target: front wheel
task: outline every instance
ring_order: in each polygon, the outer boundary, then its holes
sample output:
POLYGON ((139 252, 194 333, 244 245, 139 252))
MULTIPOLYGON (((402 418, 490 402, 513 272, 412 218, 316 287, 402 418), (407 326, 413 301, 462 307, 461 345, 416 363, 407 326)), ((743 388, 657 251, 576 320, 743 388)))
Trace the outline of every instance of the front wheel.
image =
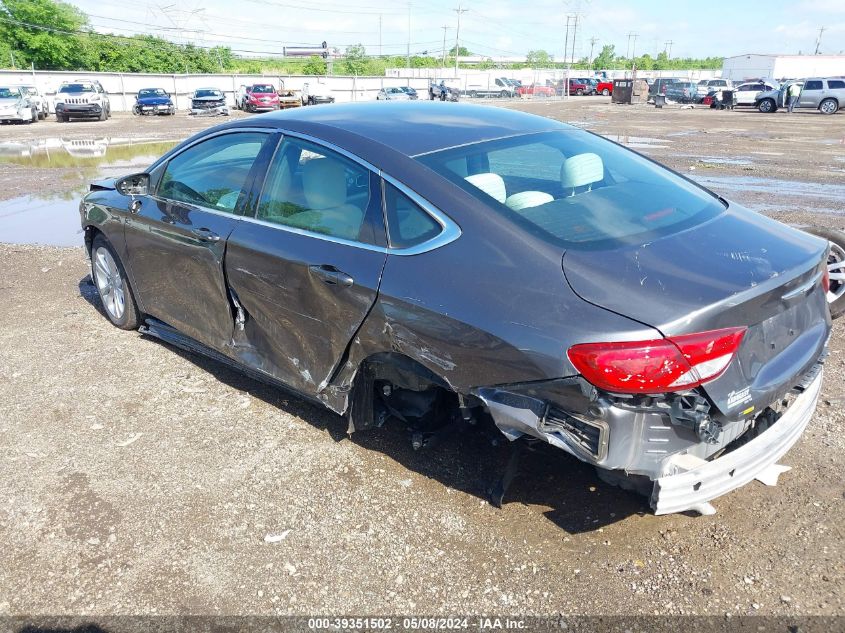
POLYGON ((140 315, 124 269, 119 259, 106 239, 101 235, 97 235, 93 241, 91 251, 92 279, 100 297, 107 317, 113 325, 121 329, 130 330, 137 329, 140 323, 140 315))
POLYGON ((776 105, 773 99, 768 99, 762 99, 758 105, 758 110, 762 113, 773 113, 776 109, 776 105))
POLYGON ((845 314, 845 232, 824 227, 804 227, 804 231, 827 240, 829 245, 829 253, 827 267, 830 280, 830 285, 826 296, 832 318, 836 318, 845 314))
POLYGON ((601 94, 604 96, 609 96, 610 94, 610 93, 609 89, 605 88, 606 89, 603 89, 601 94))
POLYGON ((827 115, 834 114, 838 111, 839 107, 837 100, 830 98, 823 100, 820 104, 819 109, 822 113, 827 115))

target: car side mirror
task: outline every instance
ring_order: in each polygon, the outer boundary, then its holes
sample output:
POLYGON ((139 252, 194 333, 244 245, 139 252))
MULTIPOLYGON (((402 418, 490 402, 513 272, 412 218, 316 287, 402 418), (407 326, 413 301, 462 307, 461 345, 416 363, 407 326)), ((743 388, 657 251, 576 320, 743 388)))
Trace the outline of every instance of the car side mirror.
POLYGON ((116 190, 120 193, 127 196, 142 195, 149 195, 150 175, 146 173, 131 174, 116 181, 115 186, 116 190))

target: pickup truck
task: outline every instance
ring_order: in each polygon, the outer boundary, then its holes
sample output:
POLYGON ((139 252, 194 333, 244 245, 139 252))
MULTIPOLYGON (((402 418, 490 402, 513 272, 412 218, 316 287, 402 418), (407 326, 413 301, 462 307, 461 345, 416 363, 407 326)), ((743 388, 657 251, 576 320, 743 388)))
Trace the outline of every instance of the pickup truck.
POLYGON ((604 96, 608 96, 612 95, 613 89, 613 81, 602 81, 597 84, 596 88, 596 92, 604 96))
POLYGON ((555 91, 554 87, 531 83, 533 84, 519 86, 517 89, 517 93, 521 96, 544 97, 551 97, 555 95, 555 91))
POLYGON ((756 95, 754 104, 760 112, 767 113, 775 112, 777 109, 787 107, 789 87, 797 83, 802 85, 798 102, 795 107, 802 108, 817 109, 824 114, 835 114, 845 103, 845 78, 810 78, 804 80, 784 82, 778 89, 762 92, 756 95))

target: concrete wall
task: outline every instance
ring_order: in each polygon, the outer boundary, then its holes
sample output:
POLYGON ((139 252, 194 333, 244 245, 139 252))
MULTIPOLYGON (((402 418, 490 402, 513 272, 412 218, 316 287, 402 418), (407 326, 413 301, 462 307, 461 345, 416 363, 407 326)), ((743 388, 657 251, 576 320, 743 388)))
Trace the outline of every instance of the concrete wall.
MULTIPOLYGON (((54 71, 20 71, 0 70, 0 84, 34 84, 51 99, 62 82, 77 79, 98 79, 108 93, 113 111, 130 111, 134 103, 134 95, 142 88, 159 87, 176 96, 177 109, 186 110, 190 107, 190 96, 196 88, 215 87, 224 92, 230 105, 234 104, 234 98, 239 86, 257 83, 270 83, 279 88, 284 84, 286 88, 299 90, 304 82, 316 82, 318 78, 314 76, 240 75, 210 74, 206 75, 187 75, 99 73, 54 71)), ((428 91, 428 80, 388 77, 367 77, 333 76, 319 78, 331 87, 337 101, 341 102, 374 100, 378 91, 383 87, 409 85, 424 94, 428 91)))
POLYGON ((756 78, 770 78, 774 79, 801 78, 813 76, 845 76, 845 56, 807 55, 798 56, 758 55, 751 54, 726 58, 723 63, 723 76, 735 80, 742 80, 756 78))

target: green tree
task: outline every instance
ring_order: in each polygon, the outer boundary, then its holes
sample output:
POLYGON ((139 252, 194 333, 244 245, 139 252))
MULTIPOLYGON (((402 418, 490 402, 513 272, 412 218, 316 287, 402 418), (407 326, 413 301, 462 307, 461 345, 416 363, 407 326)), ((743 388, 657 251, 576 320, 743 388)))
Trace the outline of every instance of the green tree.
POLYGON ((351 75, 360 75, 369 74, 365 47, 360 43, 356 45, 351 45, 346 48, 345 57, 341 65, 341 73, 351 75))
POLYGON ((549 67, 553 61, 553 57, 549 53, 544 50, 532 50, 527 53, 526 60, 529 67, 549 67))
POLYGON ((0 17, 4 18, 0 23, 0 38, 14 54, 17 67, 28 66, 33 62, 38 69, 75 69, 81 67, 84 61, 84 47, 80 31, 88 26, 87 16, 71 5, 53 0, 0 0, 0 17))
POLYGON ((599 53, 593 61, 592 68, 595 70, 609 69, 615 67, 616 56, 615 47, 614 45, 604 45, 599 53))
POLYGON ((315 55, 310 57, 309 58, 302 68, 302 74, 309 75, 326 75, 327 69, 325 60, 315 55))

